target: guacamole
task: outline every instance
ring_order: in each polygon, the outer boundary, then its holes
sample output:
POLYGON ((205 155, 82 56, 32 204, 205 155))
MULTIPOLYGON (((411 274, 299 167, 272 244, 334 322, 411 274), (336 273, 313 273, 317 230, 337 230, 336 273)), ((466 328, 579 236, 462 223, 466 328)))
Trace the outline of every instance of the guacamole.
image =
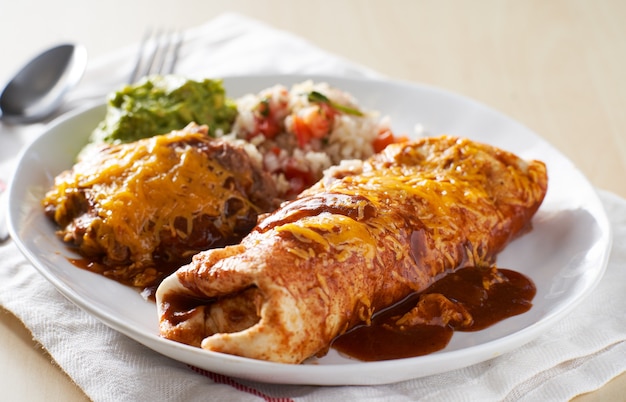
POLYGON ((154 75, 143 79, 136 84, 126 86, 111 94, 108 99, 106 117, 91 134, 90 143, 125 143, 183 128, 190 122, 208 125, 211 136, 228 133, 237 115, 236 103, 227 98, 221 80, 204 79, 200 82, 173 75, 160 76, 154 75))

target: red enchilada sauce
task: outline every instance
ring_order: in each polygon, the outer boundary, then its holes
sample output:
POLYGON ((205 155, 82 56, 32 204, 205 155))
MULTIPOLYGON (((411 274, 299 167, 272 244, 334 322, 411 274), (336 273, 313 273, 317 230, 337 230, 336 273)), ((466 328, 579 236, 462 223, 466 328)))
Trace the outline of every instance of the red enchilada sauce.
POLYGON ((488 327, 506 318, 523 313, 529 310, 536 292, 533 282, 521 273, 505 269, 468 267, 459 270, 440 279, 423 292, 413 294, 393 306, 374 315, 371 324, 358 326, 335 339, 331 347, 341 353, 363 361, 376 361, 421 356, 443 349, 449 343, 454 331, 477 331, 488 327), (413 313, 408 320, 400 318, 411 312, 413 313), (449 320, 445 315, 457 317, 449 320), (445 309, 440 308, 442 300, 445 309), (413 309, 420 305, 419 311, 413 309))
POLYGON ((147 300, 155 301, 156 289, 162 280, 182 266, 190 262, 191 258, 169 261, 156 260, 157 263, 152 267, 143 269, 144 277, 140 278, 146 283, 139 288, 126 274, 126 267, 122 266, 118 267, 114 266, 110 266, 94 260, 86 258, 68 258, 68 261, 75 266, 82 269, 99 274, 122 284, 139 290, 142 296, 147 300), (147 281, 146 277, 153 278, 147 281))

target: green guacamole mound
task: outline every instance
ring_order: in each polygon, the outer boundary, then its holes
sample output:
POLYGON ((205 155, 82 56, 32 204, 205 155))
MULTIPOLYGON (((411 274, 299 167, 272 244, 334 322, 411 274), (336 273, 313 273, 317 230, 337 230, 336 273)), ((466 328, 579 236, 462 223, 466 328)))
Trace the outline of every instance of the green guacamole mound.
POLYGON ((197 81, 173 75, 160 76, 155 75, 144 78, 134 85, 128 85, 111 94, 108 99, 106 117, 91 134, 90 143, 108 143, 113 144, 133 142, 140 139, 181 129, 191 122, 208 125, 210 135, 214 136, 228 133, 237 115, 236 103, 227 98, 221 80, 206 79, 197 81))

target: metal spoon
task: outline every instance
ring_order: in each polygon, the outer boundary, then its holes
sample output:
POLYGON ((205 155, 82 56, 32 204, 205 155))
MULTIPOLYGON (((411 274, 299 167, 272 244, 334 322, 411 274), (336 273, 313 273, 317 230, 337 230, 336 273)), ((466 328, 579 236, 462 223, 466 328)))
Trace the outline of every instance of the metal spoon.
POLYGON ((87 62, 87 51, 82 45, 68 44, 62 44, 45 51, 26 64, 8 83, 0 94, 0 119, 11 124, 17 124, 30 123, 42 120, 49 116, 60 107, 64 96, 80 81, 85 70, 87 62))
MULTIPOLYGON (((42 120, 49 116, 61 106, 64 97, 81 79, 87 64, 87 51, 82 45, 66 44, 61 44, 43 52, 25 65, 8 83, 0 94, 0 120, 10 124, 19 124, 30 123, 42 120)), ((7 222, 7 194, 0 189, 0 244, 8 239, 7 222)))

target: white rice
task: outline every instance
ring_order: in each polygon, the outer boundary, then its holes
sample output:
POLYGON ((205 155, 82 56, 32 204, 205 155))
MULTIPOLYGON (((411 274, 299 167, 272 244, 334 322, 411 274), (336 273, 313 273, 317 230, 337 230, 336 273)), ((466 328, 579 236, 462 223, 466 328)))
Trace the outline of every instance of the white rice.
POLYGON ((380 118, 379 112, 363 110, 351 95, 331 86, 327 83, 315 83, 310 80, 293 85, 290 89, 280 84, 254 94, 249 94, 237 99, 238 116, 228 137, 248 141, 246 148, 257 160, 261 160, 266 170, 275 175, 281 189, 285 193, 296 191, 294 181, 286 176, 285 172, 293 168, 307 172, 314 181, 320 179, 324 170, 347 159, 366 159, 374 153, 373 142, 381 130, 389 130, 389 118, 380 118), (313 138, 302 144, 297 137, 294 119, 301 114, 320 107, 320 103, 309 101, 308 96, 312 91, 321 93, 332 102, 360 111, 362 116, 340 112, 333 115, 332 122, 328 134, 321 138, 313 138), (271 111, 271 120, 280 127, 279 132, 273 136, 258 135, 260 115, 258 107, 263 102, 271 111))

